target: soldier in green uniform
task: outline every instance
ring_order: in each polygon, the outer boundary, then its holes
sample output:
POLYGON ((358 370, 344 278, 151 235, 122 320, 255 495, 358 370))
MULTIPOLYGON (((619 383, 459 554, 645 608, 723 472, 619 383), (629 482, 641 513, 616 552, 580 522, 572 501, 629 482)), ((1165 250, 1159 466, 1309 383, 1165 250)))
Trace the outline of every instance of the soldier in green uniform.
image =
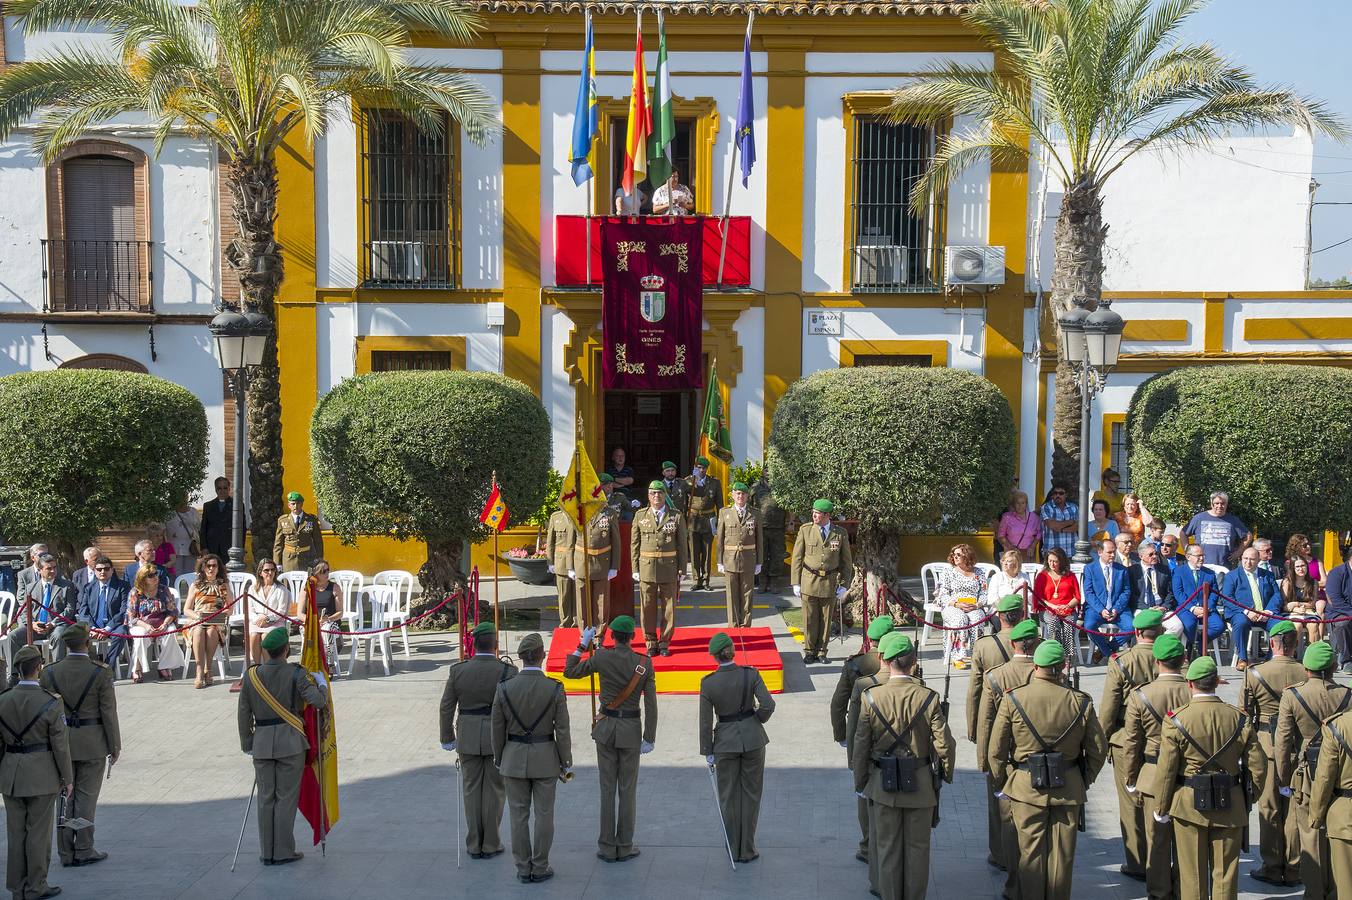
POLYGON ((766 474, 763 470, 761 476, 753 489, 751 503, 758 510, 763 534, 764 560, 760 575, 762 593, 772 591, 775 578, 784 572, 786 541, 787 515, 775 500, 766 474))
POLYGON ((568 513, 561 509, 552 514, 547 522, 546 555, 548 562, 548 570, 555 578, 560 627, 567 628, 578 628, 578 618, 573 563, 574 550, 577 534, 577 527, 568 513))
POLYGON ((1269 642, 1273 658, 1259 665, 1245 669, 1241 706, 1250 716, 1266 759, 1264 789, 1258 800, 1260 867, 1248 872, 1256 880, 1275 885, 1299 884, 1300 847, 1299 830, 1296 816, 1290 814, 1289 799, 1277 790, 1286 783, 1276 777, 1274 741, 1282 695, 1290 687, 1308 679, 1305 667, 1293 657, 1299 641, 1295 627, 1291 621, 1278 621, 1269 630, 1269 642))
POLYGON ((459 753, 460 777, 466 824, 465 846, 472 859, 493 858, 503 852, 499 829, 505 801, 505 790, 501 774, 493 764, 490 719, 497 686, 517 675, 517 668, 497 657, 497 633, 493 622, 482 622, 471 631, 475 655, 450 667, 440 704, 440 742, 444 750, 459 753))
POLYGON ((1337 895, 1337 885, 1352 885, 1352 709, 1326 719, 1321 729, 1321 746, 1309 799, 1309 817, 1312 827, 1328 836, 1329 882, 1337 895))
POLYGON ((291 491, 287 496, 288 512, 279 517, 276 526, 272 558, 278 562, 282 571, 308 571, 315 562, 323 557, 323 540, 322 527, 317 517, 303 510, 304 496, 296 491, 291 491))
MULTIPOLYGON (((966 704, 967 741, 976 743, 986 673, 1010 661, 1012 653, 1008 631, 1025 618, 1025 603, 1019 595, 1009 595, 997 601, 996 610, 999 630, 995 634, 982 636, 975 643, 971 651, 972 667, 966 704)), ((1004 871, 1006 855, 1001 846, 1002 821, 998 802, 994 798, 994 789, 987 769, 988 803, 988 863, 1004 871)))
POLYGON ((1191 696, 1189 704, 1168 714, 1163 727, 1154 790, 1160 811, 1153 817, 1163 825, 1172 821, 1179 873, 1179 897, 1183 900, 1236 897, 1242 836, 1249 820, 1249 800, 1244 781, 1251 776, 1261 791, 1266 762, 1249 718, 1239 709, 1218 699, 1215 692, 1219 682, 1215 661, 1207 656, 1192 661, 1186 674, 1191 696))
POLYGON ((718 669, 702 678, 700 688, 699 719, 699 748, 707 764, 715 768, 720 808, 732 854, 736 862, 752 862, 760 856, 754 844, 763 786, 767 737, 763 725, 774 713, 775 703, 759 672, 753 667, 736 665, 733 641, 725 632, 719 632, 710 640, 709 651, 718 663, 718 669))
POLYGON ((1020 900, 1059 900, 1070 897, 1078 820, 1082 817, 1088 789, 1106 761, 1107 743, 1089 695, 1062 685, 1065 650, 1057 641, 1044 641, 1033 654, 1036 670, 1029 684, 1007 692, 1000 705, 989 746, 989 756, 999 797, 1008 797, 1017 836, 1017 870, 1020 900))
POLYGON ((287 628, 279 627, 269 631, 261 642, 268 659, 249 668, 241 683, 237 718, 242 750, 253 758, 259 802, 258 819, 260 842, 260 859, 264 865, 284 865, 301 859, 303 854, 295 850, 293 830, 308 742, 302 718, 306 706, 326 706, 328 701, 327 682, 322 674, 311 675, 303 666, 286 662, 289 645, 287 628))
POLYGON ((1337 895, 1336 885, 1327 875, 1330 861, 1328 834, 1314 828, 1311 815, 1312 784, 1323 741, 1320 723, 1352 708, 1352 689, 1333 683, 1332 676, 1334 656, 1329 643, 1321 641, 1309 644, 1301 662, 1309 677, 1305 682, 1287 689, 1282 695, 1274 741, 1275 771, 1279 792, 1290 796, 1294 803, 1300 850, 1299 876, 1305 887, 1305 897, 1311 900, 1333 900, 1337 895))
POLYGON ((648 655, 670 655, 669 646, 675 626, 675 609, 680 580, 686 564, 687 540, 684 519, 673 506, 662 481, 654 481, 649 484, 649 506, 636 514, 632 524, 630 549, 634 580, 640 584, 641 614, 648 655))
POLYGON ((833 504, 827 499, 818 499, 813 503, 812 522, 799 528, 792 556, 792 572, 793 592, 802 600, 805 640, 804 663, 827 662, 827 645, 833 604, 843 601, 854 575, 854 566, 848 536, 843 528, 832 523, 833 504))
POLYGON ((1125 860, 1119 871, 1124 875, 1143 882, 1146 876, 1147 829, 1141 798, 1136 794, 1127 790, 1126 756, 1122 751, 1125 735, 1123 729, 1128 698, 1133 691, 1153 681, 1156 675, 1156 662, 1153 655, 1153 642, 1163 632, 1162 615, 1158 608, 1148 608, 1138 612, 1133 620, 1136 642, 1131 648, 1112 654, 1109 661, 1099 713, 1100 721, 1108 741, 1118 799, 1120 833, 1123 840, 1125 860))
MULTIPOLYGON (((119 758, 121 750, 120 731, 111 667, 89 656, 89 629, 87 623, 77 622, 66 629, 62 637, 67 647, 67 656, 42 671, 40 682, 45 690, 61 696, 74 778, 66 811, 67 818, 83 818, 95 823, 97 802, 107 768, 119 758)), ((58 853, 63 866, 81 866, 93 864, 107 858, 107 853, 94 849, 95 826, 82 829, 58 828, 58 853)))
POLYGON ((41 688, 42 653, 36 646, 26 645, 14 653, 13 662, 18 684, 0 694, 0 736, 3 740, 3 754, 0 758, 0 792, 3 796, 7 820, 7 852, 6 885, 14 898, 31 900, 59 895, 61 888, 46 883, 50 861, 54 815, 59 795, 68 791, 74 779, 60 697, 41 688))
POLYGON ((657 726, 657 697, 651 658, 633 651, 630 646, 636 625, 630 616, 618 616, 609 625, 616 644, 611 648, 598 648, 590 658, 582 658, 597 633, 593 627, 583 629, 581 643, 567 659, 564 674, 566 678, 581 678, 596 673, 600 681, 600 714, 592 729, 592 737, 596 744, 600 789, 600 829, 597 857, 607 862, 622 862, 640 856, 640 850, 633 845, 639 765, 639 756, 651 752, 654 746, 657 726), (642 695, 643 711, 638 710, 642 695))
POLYGON ((917 659, 914 643, 904 634, 892 631, 881 639, 881 654, 888 666, 889 678, 883 683, 862 691, 862 704, 854 739, 852 762, 856 795, 869 801, 872 844, 871 858, 877 859, 877 884, 874 892, 886 900, 922 900, 927 892, 931 831, 936 823, 940 781, 952 781, 957 747, 941 712, 939 695, 913 678, 917 659))
POLYGON ((1029 683, 1035 670, 1034 653, 1041 640, 1036 622, 1025 618, 1008 630, 1008 640, 1012 653, 1008 662, 988 669, 983 677, 987 685, 981 693, 981 704, 976 721, 976 746, 978 770, 987 773, 987 784, 992 793, 988 802, 995 811, 998 829, 997 846, 1002 854, 996 858, 996 867, 1006 872, 1003 896, 1011 900, 1018 897, 1017 842, 1010 800, 997 797, 990 755, 990 739, 1002 701, 1007 692, 1029 683))
POLYGON ((708 458, 701 456, 696 458, 692 474, 685 479, 687 490, 687 527, 691 544, 691 556, 695 589, 710 589, 710 563, 718 513, 724 502, 723 489, 720 481, 707 474, 708 458))
POLYGON ((585 599, 591 603, 591 615, 587 621, 592 624, 606 621, 607 602, 610 580, 615 577, 621 556, 620 519, 609 506, 603 506, 589 518, 584 529, 577 531, 569 574, 576 586, 576 603, 581 604, 585 599))
MULTIPOLYGON (((689 500, 687 482, 677 476, 677 467, 675 463, 670 461, 663 461, 662 466, 662 485, 668 499, 668 505, 677 513, 688 535, 689 531, 688 510, 689 500)), ((689 543, 685 544, 686 553, 685 560, 689 562, 689 543)), ((683 563, 680 574, 681 578, 685 577, 685 567, 683 563)))
MULTIPOLYGON (((874 652, 861 652, 848 658, 844 664, 830 704, 830 718, 835 741, 847 751, 847 766, 852 765, 854 728, 857 724, 859 692, 855 690, 856 686, 872 687, 885 681, 888 676, 881 669, 881 639, 895 628, 892 616, 883 615, 870 620, 867 631, 868 639, 874 643, 874 652)), ((858 798, 858 815, 861 833, 856 859, 872 866, 869 850, 869 823, 868 802, 863 798, 858 798)))
POLYGON ((509 810, 514 860, 519 882, 544 882, 555 875, 548 861, 554 833, 554 809, 557 784, 571 777, 572 762, 569 717, 565 692, 561 684, 547 677, 542 669, 545 653, 542 637, 534 633, 524 636, 517 649, 523 668, 518 676, 498 685, 491 709, 491 743, 495 766, 503 776, 509 810), (532 810, 535 817, 533 832, 531 826, 532 810))
POLYGON ((725 588, 728 613, 728 628, 750 628, 752 621, 752 598, 755 577, 762 571, 764 555, 763 534, 758 511, 748 503, 749 496, 746 484, 739 481, 732 484, 733 504, 719 511, 716 526, 716 537, 719 556, 718 571, 725 576, 725 588))
POLYGON ((598 480, 606 497, 607 506, 619 521, 628 522, 632 520, 635 508, 639 505, 637 501, 631 501, 627 491, 622 488, 617 487, 613 476, 608 473, 603 473, 598 476, 598 480))
POLYGON ((1171 826, 1159 823, 1154 816, 1160 810, 1154 794, 1161 730, 1165 716, 1188 703, 1190 693, 1181 671, 1187 655, 1182 642, 1173 634, 1161 634, 1154 639, 1152 653, 1156 668, 1156 680, 1132 690, 1127 699, 1121 743, 1114 755, 1122 757, 1127 792, 1139 797, 1146 826, 1145 878, 1149 900, 1174 900, 1177 893, 1177 879, 1173 867, 1173 836, 1171 826))

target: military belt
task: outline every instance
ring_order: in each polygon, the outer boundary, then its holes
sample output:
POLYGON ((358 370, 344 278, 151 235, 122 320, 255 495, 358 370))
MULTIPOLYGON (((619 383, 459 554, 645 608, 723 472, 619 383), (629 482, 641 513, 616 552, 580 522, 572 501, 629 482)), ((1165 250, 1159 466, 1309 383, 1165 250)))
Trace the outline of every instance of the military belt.
POLYGON ((676 551, 640 551, 640 556, 649 556, 659 558, 671 558, 677 556, 676 551))
MULTIPOLYGON (((1020 762, 1012 762, 1011 764, 1013 768, 1020 770, 1028 771, 1029 767, 1028 760, 1020 762)), ((1080 758, 1076 756, 1076 758, 1064 760, 1064 766, 1070 766, 1076 764, 1080 758)))
POLYGON ((255 718, 255 727, 275 726, 285 724, 283 719, 276 717, 270 718, 255 718))
POLYGON ((1200 776, 1207 776, 1223 774, 1228 776, 1235 780, 1232 786, 1236 787, 1240 786, 1237 777, 1223 771, 1215 772, 1200 772, 1190 776, 1180 775, 1176 776, 1175 783, 1178 786, 1193 786, 1193 778, 1200 776))
POLYGON ((751 718, 757 714, 754 710, 745 710, 740 712, 724 716, 723 715, 718 716, 718 722, 723 723, 736 722, 745 720, 751 718))
POLYGON ((553 735, 509 734, 506 739, 511 742, 528 744, 532 744, 554 742, 553 735))
POLYGON ((5 747, 6 752, 23 754, 41 752, 46 752, 52 750, 50 742, 42 742, 44 743, 24 744, 6 744, 5 747))
POLYGON ((610 551, 610 547, 597 548, 583 548, 586 554, 593 556, 602 554, 610 551))
POLYGON ((810 567, 805 567, 810 573, 820 577, 825 578, 829 576, 831 570, 823 569, 818 569, 810 567))
POLYGON ((102 717, 82 718, 68 717, 65 718, 65 722, 68 727, 84 727, 96 725, 101 725, 103 721, 102 717))
POLYGON ((622 719, 636 719, 640 717, 640 710, 616 710, 605 707, 600 710, 605 716, 622 719))
POLYGON ((725 547, 725 549, 732 551, 751 551, 756 549, 756 545, 752 544, 740 544, 742 545, 737 545, 725 547))
POLYGON ((1334 793, 1335 797, 1342 798, 1352 798, 1352 789, 1335 789, 1334 793))
POLYGON ((461 708, 460 713, 461 716, 487 716, 491 714, 493 708, 491 706, 485 706, 470 708, 461 708))
POLYGON ((1142 759, 1144 763, 1157 764, 1158 760, 1158 754, 1147 754, 1143 755, 1142 759))

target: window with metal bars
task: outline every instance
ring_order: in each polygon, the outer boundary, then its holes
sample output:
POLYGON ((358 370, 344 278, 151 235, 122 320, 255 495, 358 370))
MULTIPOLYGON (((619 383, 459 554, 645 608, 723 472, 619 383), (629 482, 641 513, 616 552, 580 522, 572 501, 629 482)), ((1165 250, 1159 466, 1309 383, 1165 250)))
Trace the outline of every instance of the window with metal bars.
POLYGON ((365 282, 366 286, 451 289, 457 286, 459 270, 455 142, 453 127, 443 116, 443 129, 438 133, 425 132, 403 114, 385 110, 367 110, 364 120, 365 137, 361 170, 363 183, 365 282))
POLYGON ((931 291, 941 282, 942 251, 941 210, 933 205, 917 217, 909 206, 910 192, 934 156, 936 141, 934 130, 912 125, 892 125, 875 116, 856 116, 853 121, 853 157, 850 161, 851 192, 851 287, 856 292, 885 293, 931 291))
POLYGON ((933 361, 932 356, 920 354, 855 354, 853 361, 853 367, 872 366, 897 366, 932 367, 933 361))
POLYGON ((1127 434, 1125 422, 1112 422, 1110 428, 1110 466, 1120 474, 1121 479, 1119 487, 1119 492, 1125 492, 1131 489, 1129 473, 1129 463, 1127 447, 1127 434))
POLYGON ((452 360, 450 351, 418 351, 376 350, 371 353, 371 371, 376 372, 409 371, 446 371, 452 369, 452 360))

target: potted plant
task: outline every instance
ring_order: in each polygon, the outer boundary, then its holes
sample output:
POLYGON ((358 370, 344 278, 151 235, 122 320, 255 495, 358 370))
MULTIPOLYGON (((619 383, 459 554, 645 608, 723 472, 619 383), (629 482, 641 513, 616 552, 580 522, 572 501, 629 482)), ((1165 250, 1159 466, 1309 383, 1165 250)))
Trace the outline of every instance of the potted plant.
POLYGON ((525 584, 540 585, 550 584, 553 576, 548 571, 549 560, 544 551, 544 531, 551 517, 559 508, 558 500, 562 489, 563 477, 558 471, 550 470, 544 499, 534 513, 525 519, 525 524, 536 526, 536 538, 533 546, 522 546, 509 549, 501 557, 508 565, 514 577, 525 584))

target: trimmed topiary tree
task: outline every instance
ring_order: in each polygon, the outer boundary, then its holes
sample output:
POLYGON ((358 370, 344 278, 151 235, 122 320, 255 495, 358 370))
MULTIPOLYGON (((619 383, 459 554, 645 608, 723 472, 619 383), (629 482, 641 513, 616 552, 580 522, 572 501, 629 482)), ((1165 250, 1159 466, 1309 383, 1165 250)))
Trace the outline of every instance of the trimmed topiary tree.
POLYGON ((1338 367, 1263 364, 1255 365, 1193 367, 1164 372, 1145 381, 1135 392, 1127 415, 1131 484, 1153 515, 1181 524, 1207 505, 1211 491, 1222 490, 1230 495, 1230 512, 1264 533, 1319 533, 1326 529, 1346 528, 1352 521, 1352 372, 1338 367))
POLYGON ((68 569, 81 550, 103 529, 163 520, 183 497, 196 494, 205 478, 208 428, 204 409, 197 397, 183 387, 150 375, 131 372, 86 369, 19 373, 0 378, 0 421, 7 423, 7 438, 0 442, 0 527, 7 543, 47 542, 68 569))
MULTIPOLYGON (((401 540, 421 540, 428 544, 428 559, 418 572, 423 591, 422 610, 435 605, 465 583, 461 570, 463 544, 490 533, 478 520, 495 470, 503 499, 515 521, 541 506, 551 466, 551 427, 541 401, 522 383, 492 372, 382 372, 348 379, 327 394, 316 407, 311 425, 311 454, 316 501, 342 542, 351 544, 359 535, 388 535, 401 540)), ((429 627, 444 627, 453 620, 449 609, 427 619, 429 627)))
POLYGON ((857 577, 850 590, 856 600, 862 597, 864 583, 875 597, 878 583, 886 583, 901 597, 898 573, 899 536, 906 533, 956 533, 986 527, 1005 507, 1014 473, 1015 427, 1008 403, 993 383, 968 372, 951 368, 863 367, 820 371, 792 384, 775 410, 767 460, 773 493, 780 504, 805 516, 815 497, 832 499, 839 515, 858 520, 855 561, 857 577))

